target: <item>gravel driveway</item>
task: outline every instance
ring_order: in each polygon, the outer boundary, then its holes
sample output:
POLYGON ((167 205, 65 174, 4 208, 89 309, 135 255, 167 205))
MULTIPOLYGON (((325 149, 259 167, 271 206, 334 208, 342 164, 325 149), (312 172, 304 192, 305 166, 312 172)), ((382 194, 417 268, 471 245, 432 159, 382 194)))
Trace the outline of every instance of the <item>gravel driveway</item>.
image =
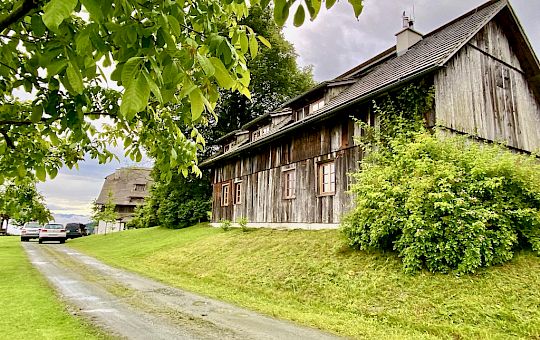
POLYGON ((174 288, 129 272, 111 267, 93 258, 80 253, 60 244, 39 244, 32 242, 21 243, 28 255, 31 262, 49 281, 74 312, 115 336, 131 339, 338 339, 335 336, 313 329, 296 325, 290 322, 275 319, 219 301, 174 288))

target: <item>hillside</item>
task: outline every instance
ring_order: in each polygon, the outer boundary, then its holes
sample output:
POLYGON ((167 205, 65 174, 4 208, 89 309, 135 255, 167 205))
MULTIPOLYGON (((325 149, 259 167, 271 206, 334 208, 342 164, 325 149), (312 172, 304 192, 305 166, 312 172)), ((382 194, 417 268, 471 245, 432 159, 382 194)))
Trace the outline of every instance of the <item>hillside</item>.
POLYGON ((511 263, 466 276, 436 275, 423 272, 415 276, 403 274, 400 261, 391 254, 359 252, 348 250, 337 231, 290 231, 256 230, 245 233, 239 230, 225 231, 202 225, 180 230, 157 228, 136 230, 69 241, 69 245, 113 265, 131 270, 179 287, 238 304, 261 312, 356 338, 509 338, 540 338, 540 258, 528 252, 519 253, 511 263))

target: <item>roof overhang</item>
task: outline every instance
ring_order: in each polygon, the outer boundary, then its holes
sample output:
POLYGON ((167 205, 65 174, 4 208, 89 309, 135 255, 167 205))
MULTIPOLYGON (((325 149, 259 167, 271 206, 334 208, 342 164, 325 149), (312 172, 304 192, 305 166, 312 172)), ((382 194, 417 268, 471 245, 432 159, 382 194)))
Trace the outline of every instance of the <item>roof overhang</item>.
POLYGON ((427 68, 411 76, 401 79, 397 82, 390 84, 358 98, 352 100, 323 113, 319 115, 308 116, 307 118, 296 122, 276 132, 265 137, 241 146, 233 151, 210 158, 200 163, 199 167, 207 167, 219 161, 227 160, 235 157, 246 150, 262 146, 281 138, 290 132, 310 124, 312 124, 329 118, 338 112, 354 105, 366 102, 380 95, 393 90, 393 89, 401 87, 410 82, 423 77, 441 68, 438 64, 427 68))

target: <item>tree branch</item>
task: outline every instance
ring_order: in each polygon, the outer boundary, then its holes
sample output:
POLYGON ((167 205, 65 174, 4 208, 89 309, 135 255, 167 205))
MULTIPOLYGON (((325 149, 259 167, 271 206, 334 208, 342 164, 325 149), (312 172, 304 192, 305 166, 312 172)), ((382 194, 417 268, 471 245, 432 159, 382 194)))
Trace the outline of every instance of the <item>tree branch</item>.
POLYGON ((15 149, 15 146, 13 142, 5 130, 0 130, 0 132, 3 136, 6 142, 7 146, 11 149, 15 149))
POLYGON ((17 22, 38 6, 38 0, 23 0, 23 3, 6 16, 0 20, 0 32, 2 32, 11 25, 17 22))
MULTIPOLYGON (((0 126, 6 125, 15 126, 26 126, 35 124, 37 124, 33 122, 28 120, 0 120, 0 126)), ((117 114, 98 111, 93 111, 91 112, 85 113, 84 116, 93 116, 91 115, 107 116, 112 118, 116 118, 117 114)), ((52 118, 43 118, 39 121, 42 123, 46 123, 49 124, 54 122, 63 118, 63 116, 58 116, 60 117, 52 118)), ((0 131, 0 132, 4 132, 5 131, 0 131)))

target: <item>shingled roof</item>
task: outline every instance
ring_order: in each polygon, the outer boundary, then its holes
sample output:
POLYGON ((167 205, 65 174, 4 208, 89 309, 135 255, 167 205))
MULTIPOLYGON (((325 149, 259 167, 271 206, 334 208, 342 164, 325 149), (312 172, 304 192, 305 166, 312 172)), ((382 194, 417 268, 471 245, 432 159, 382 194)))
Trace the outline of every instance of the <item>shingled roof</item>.
MULTIPOLYGON (((210 164, 220 159, 227 158, 249 148, 269 142, 293 130, 310 123, 323 119, 337 111, 354 104, 365 101, 377 95, 441 68, 490 21, 504 8, 508 8, 512 16, 517 20, 507 0, 493 0, 448 23, 424 36, 422 40, 413 46, 404 54, 398 56, 395 47, 389 49, 338 77, 333 81, 354 79, 355 83, 333 99, 319 110, 301 120, 294 122, 278 131, 272 134, 238 148, 233 152, 216 156, 203 162, 202 166, 210 164)), ((532 52, 533 59, 530 64, 535 64, 534 68, 538 70, 538 61, 532 52)), ((530 43, 524 37, 524 43, 530 43)), ((523 35, 522 28, 518 28, 523 35)))
POLYGON ((96 201, 97 204, 106 204, 109 198, 109 192, 111 192, 113 196, 113 202, 117 205, 138 205, 143 203, 143 199, 149 195, 152 182, 150 174, 152 170, 148 168, 128 167, 116 170, 113 174, 107 176, 100 193, 96 201))

